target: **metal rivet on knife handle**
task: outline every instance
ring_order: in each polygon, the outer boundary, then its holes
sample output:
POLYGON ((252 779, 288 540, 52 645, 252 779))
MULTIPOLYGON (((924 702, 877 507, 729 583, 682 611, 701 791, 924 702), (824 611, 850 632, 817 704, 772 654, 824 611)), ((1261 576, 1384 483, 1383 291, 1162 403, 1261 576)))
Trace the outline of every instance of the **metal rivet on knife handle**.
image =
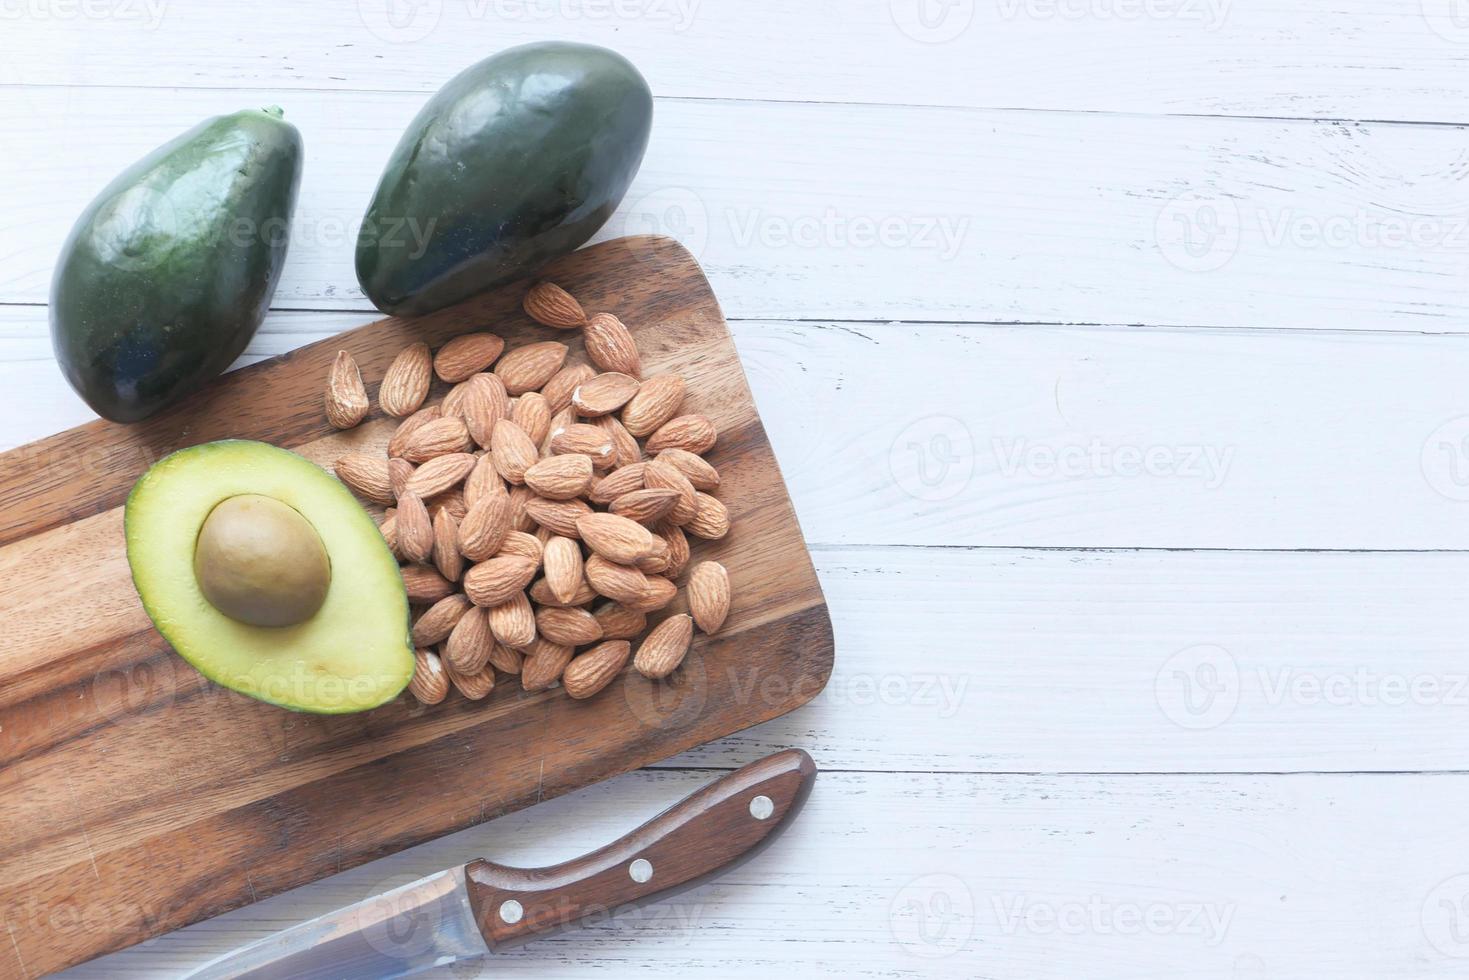
POLYGON ((502 903, 499 909, 499 914, 501 919, 508 924, 514 924, 519 922, 523 915, 523 908, 520 902, 512 899, 502 903))
POLYGON ((764 820, 770 817, 774 811, 774 806, 772 801, 768 796, 762 795, 757 795, 751 801, 749 807, 750 812, 753 817, 759 820, 764 820))
POLYGON ((632 862, 629 867, 629 874, 632 880, 639 883, 644 883, 652 879, 653 873, 653 868, 650 862, 645 859, 640 858, 632 862))

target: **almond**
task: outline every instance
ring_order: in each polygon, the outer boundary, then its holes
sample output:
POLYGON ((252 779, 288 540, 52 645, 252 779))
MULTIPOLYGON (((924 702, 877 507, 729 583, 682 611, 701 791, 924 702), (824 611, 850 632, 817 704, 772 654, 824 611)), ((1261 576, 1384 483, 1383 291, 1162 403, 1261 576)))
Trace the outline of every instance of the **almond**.
POLYGON ((491 630, 497 641, 512 648, 523 649, 535 641, 537 637, 534 614, 529 601, 524 593, 517 591, 510 599, 489 609, 489 622, 491 630))
POLYGON ((593 615, 584 609, 576 607, 545 607, 536 612, 537 634, 553 642, 573 646, 580 646, 596 642, 602 638, 602 628, 593 615))
POLYGON ((688 615, 678 614, 666 619, 651 631, 641 644, 634 660, 634 668, 645 677, 656 680, 666 678, 682 663, 691 645, 693 634, 693 621, 688 615))
POLYGON ((471 507, 485 496, 494 495, 505 496, 507 492, 504 482, 495 469, 492 456, 487 453, 478 457, 475 466, 465 481, 463 489, 466 504, 471 507))
POLYGON ((599 594, 633 608, 638 608, 639 600, 647 600, 650 588, 647 575, 635 568, 610 561, 600 555, 594 554, 585 561, 584 573, 592 588, 599 594))
POLYGON ((442 642, 448 638, 458 622, 471 605, 465 596, 456 593, 436 602, 415 621, 412 631, 412 642, 418 647, 429 647, 442 642))
POLYGON ((505 346, 504 340, 495 334, 483 332, 460 335, 446 343, 434 357, 433 366, 435 373, 444 381, 451 384, 463 382, 487 368, 499 357, 505 346))
POLYGON ((586 699, 601 691, 621 672, 629 657, 631 648, 627 640, 612 640, 600 644, 573 659, 564 669, 561 682, 567 694, 576 699, 586 699))
POLYGON ((685 525, 687 532, 708 540, 717 540, 726 536, 730 529, 730 520, 727 509, 721 502, 709 495, 702 492, 696 493, 697 511, 693 519, 685 525))
POLYGON ((731 600, 730 580, 726 568, 718 562, 703 561, 693 567, 687 585, 688 605, 694 620, 702 631, 711 634, 719 631, 728 614, 731 600))
POLYGON ((390 487, 395 499, 407 492, 407 485, 415 470, 414 465, 405 459, 395 456, 388 459, 390 487))
POLYGON ((506 646, 497 642, 493 642, 490 657, 490 664, 498 671, 510 674, 520 674, 523 663, 523 655, 520 651, 506 646))
POLYGON ((671 507, 668 516, 669 521, 676 525, 683 526, 693 519, 697 511, 697 492, 685 476, 671 464, 655 459, 648 464, 644 472, 644 480, 647 487, 652 488, 673 489, 679 497, 671 507))
POLYGON ((440 511, 448 513, 457 523, 462 520, 468 509, 465 503, 462 488, 455 487, 434 496, 425 502, 431 518, 436 518, 440 511))
POLYGON ((406 492, 414 493, 425 499, 439 495, 455 487, 466 478, 477 462, 477 457, 467 453, 457 453, 435 457, 416 469, 407 483, 406 492))
POLYGON ((443 416, 440 406, 434 405, 425 407, 414 413, 400 423, 388 443, 387 452, 388 457, 400 457, 408 441, 419 428, 443 416))
POLYGON ((523 301, 523 309, 531 318, 542 325, 565 329, 574 329, 583 326, 587 320, 586 314, 578 301, 565 290, 553 283, 542 281, 534 284, 528 291, 523 301))
POLYGON ((549 538, 544 547, 543 560, 547 585, 560 602, 570 602, 584 581, 582 553, 577 541, 567 537, 557 535, 549 538))
POLYGON ((664 573, 671 578, 677 578, 682 572, 690 559, 690 547, 685 533, 681 527, 665 522, 654 528, 654 533, 664 540, 669 547, 668 563, 664 573))
POLYGON ((399 551, 397 541, 396 520, 395 515, 387 517, 379 527, 380 532, 389 549, 397 560, 402 561, 403 557, 399 551))
POLYGON ((597 594, 583 576, 577 584, 575 592, 567 599, 563 601, 552 591, 545 577, 536 580, 528 591, 532 600, 542 606, 579 606, 595 601, 597 594))
POLYGON ((401 455, 402 459, 414 464, 423 463, 435 457, 453 453, 465 452, 474 447, 464 421, 457 417, 450 416, 433 420, 418 428, 408 439, 401 455))
POLYGON ((515 395, 541 388, 562 368, 568 350, 566 345, 552 341, 545 341, 520 347, 505 354, 494 369, 509 393, 515 395))
POLYGON ((456 587, 434 569, 424 565, 407 565, 399 569, 404 584, 407 597, 410 603, 422 605, 432 604, 452 594, 456 587))
POLYGON ((597 375, 580 384, 572 393, 571 403, 579 415, 590 417, 607 415, 618 410, 639 392, 639 381, 628 375, 616 372, 606 372, 597 375))
POLYGON ((635 463, 630 465, 620 467, 595 483, 588 497, 593 504, 607 505, 617 498, 645 487, 644 478, 645 463, 635 463))
POLYGON ((466 573, 463 580, 464 591, 475 605, 493 608, 512 599, 529 585, 537 570, 536 564, 527 558, 514 555, 507 555, 492 558, 474 565, 466 573))
POLYGON ((592 513, 590 506, 580 500, 555 501, 533 496, 526 505, 527 514, 538 524, 556 534, 579 539, 580 533, 577 528, 577 521, 582 517, 592 513))
POLYGON ((491 660, 495 643, 490 631, 487 610, 477 606, 471 606, 463 612, 451 631, 443 648, 444 658, 457 672, 469 674, 477 673, 491 660))
POLYGON ((507 482, 514 484, 524 484, 525 471, 537 462, 539 456, 537 448, 524 431, 513 422, 501 419, 495 425, 490 449, 496 469, 507 482))
POLYGON ((669 578, 656 574, 648 574, 644 585, 637 595, 621 601, 630 608, 646 613, 664 608, 677 597, 677 587, 669 578))
POLYGON ((615 499, 609 507, 611 513, 645 525, 653 524, 665 517, 682 499, 680 492, 675 488, 644 488, 629 492, 615 499))
POLYGON ((385 413, 395 417, 405 417, 420 409, 428 393, 432 375, 432 357, 428 345, 420 342, 409 346, 399 353, 387 370, 378 392, 379 403, 385 413))
POLYGON ((584 328, 583 333, 587 355, 595 365, 604 371, 618 372, 637 378, 641 376, 640 358, 636 344, 626 326, 615 316, 609 313, 598 313, 589 319, 584 328))
POLYGON ((634 610, 614 601, 609 601, 596 608, 593 614, 601 627, 605 639, 632 639, 641 634, 646 627, 647 618, 644 613, 634 610))
POLYGON ((589 489, 594 473, 591 457, 579 454, 566 454, 545 458, 527 469, 524 474, 525 483, 541 497, 553 500, 566 500, 581 496, 589 489))
POLYGON ((360 496, 375 503, 391 504, 395 501, 387 459, 354 451, 339 457, 334 464, 335 474, 341 481, 360 496))
POLYGON ((490 494, 480 498, 458 525, 458 547, 462 555, 471 561, 483 562, 499 553, 506 537, 511 530, 511 507, 508 495, 500 494, 490 494))
POLYGON ((471 437, 481 448, 488 448, 491 444, 493 430, 498 422, 510 416, 509 397, 501 380, 493 374, 477 374, 465 383, 465 392, 457 407, 457 413, 464 421, 471 437))
POLYGON ((330 371, 325 397, 325 412, 330 424, 336 429, 350 429, 359 424, 370 410, 370 404, 359 368, 352 356, 346 350, 339 350, 330 371))
POLYGON ((591 423, 608 434, 612 441, 614 453, 612 468, 618 468, 638 464, 643 458, 642 450, 637 441, 613 414, 592 418, 591 423))
POLYGON ((664 538, 655 534, 653 538, 653 549, 646 555, 636 560, 635 565, 639 570, 649 574, 662 574, 666 572, 672 559, 671 548, 664 538))
POLYGON ((458 544, 458 522, 447 508, 440 508, 433 517, 434 543, 432 555, 434 565, 445 578, 452 582, 458 581, 462 576, 464 569, 464 559, 458 544))
POLYGON ((513 530, 508 532, 500 547, 498 555, 516 555, 532 560, 539 568, 542 564, 544 548, 540 541, 533 535, 522 531, 513 530))
POLYGON ((579 536, 594 552, 612 562, 631 565, 653 549, 652 532, 628 518, 609 513, 592 513, 579 518, 576 523, 579 536))
POLYGON ((442 702, 447 695, 449 684, 448 675, 438 656, 431 650, 415 649, 415 668, 408 687, 409 692, 423 705, 434 705, 442 702))
POLYGON ((524 650, 525 658, 522 666, 521 677, 522 688, 527 691, 536 691, 548 689, 556 684, 561 678, 563 672, 573 655, 573 648, 543 640, 537 639, 532 646, 524 650))
POLYGON ((517 486, 510 489, 508 497, 510 503, 511 525, 512 530, 529 531, 536 531, 537 524, 530 514, 529 509, 532 502, 539 499, 529 488, 522 486, 517 486))
POLYGON ((432 556, 435 539, 433 524, 426 507, 416 494, 405 492, 399 500, 395 516, 399 551, 411 562, 426 563, 432 556))
POLYGON ((668 448, 680 448, 694 454, 702 454, 714 446, 717 440, 717 431, 712 421, 703 415, 690 414, 676 417, 665 423, 648 437, 645 447, 649 453, 657 454, 668 448))
POLYGON ((550 449, 553 454, 580 454, 590 456, 596 468, 609 468, 616 459, 615 448, 611 436, 597 426, 581 423, 567 426, 557 432, 553 426, 550 442, 550 449))
POLYGON ((708 492, 717 489, 720 484, 720 476, 716 468, 700 456, 680 448, 667 448, 658 453, 657 460, 669 464, 682 473, 695 489, 708 492))
POLYGON ((597 372, 589 365, 579 363, 563 367, 542 387, 541 392, 552 413, 562 411, 570 406, 573 391, 580 385, 594 376, 597 372))
POLYGON ((571 426, 578 423, 574 408, 569 406, 553 414, 549 423, 546 437, 540 447, 541 454, 543 458, 552 454, 552 443, 558 435, 562 434, 571 426))
POLYGON ((537 392, 526 392, 517 399, 513 408, 511 419, 539 446, 545 441, 549 431, 552 412, 545 397, 537 392))
POLYGON ((490 694, 495 684, 495 677, 493 668, 486 666, 474 674, 462 674, 456 671, 451 667, 446 668, 450 680, 453 685, 466 699, 474 701, 482 700, 490 694))
POLYGON ((675 416, 685 397, 686 383, 682 377, 672 374, 658 374, 644 381, 636 393, 622 409, 622 423, 633 436, 640 437, 648 436, 675 416))

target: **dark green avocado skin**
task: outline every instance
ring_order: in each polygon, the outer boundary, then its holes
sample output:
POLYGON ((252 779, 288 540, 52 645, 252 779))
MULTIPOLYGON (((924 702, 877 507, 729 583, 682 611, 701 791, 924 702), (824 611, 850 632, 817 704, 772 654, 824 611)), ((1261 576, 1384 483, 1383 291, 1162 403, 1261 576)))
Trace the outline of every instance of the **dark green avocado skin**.
POLYGON ((610 50, 576 43, 548 42, 510 48, 465 70, 438 92, 413 120, 393 154, 364 219, 356 254, 357 275, 365 295, 384 312, 409 315, 431 312, 523 275, 585 243, 612 216, 638 169, 648 142, 654 104, 647 83, 629 61, 610 50))
POLYGON ((227 369, 245 348, 266 314, 285 260, 302 165, 302 144, 298 131, 273 110, 249 110, 209 119, 148 155, 115 179, 82 213, 63 248, 52 282, 50 302, 52 342, 63 374, 90 407, 105 418, 120 422, 138 421, 187 396, 227 369))

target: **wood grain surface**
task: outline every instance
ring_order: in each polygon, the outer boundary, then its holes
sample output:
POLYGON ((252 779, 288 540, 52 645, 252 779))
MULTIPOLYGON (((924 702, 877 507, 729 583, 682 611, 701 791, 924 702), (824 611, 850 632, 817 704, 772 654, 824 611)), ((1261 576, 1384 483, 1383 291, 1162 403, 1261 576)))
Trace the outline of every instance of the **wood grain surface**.
POLYGON ((735 602, 719 637, 702 637, 675 683, 655 686, 631 672, 588 703, 575 703, 558 691, 529 694, 504 686, 481 704, 457 699, 427 710, 405 696, 374 712, 340 718, 292 714, 209 685, 152 630, 130 585, 121 534, 121 503, 143 467, 172 450, 226 436, 270 440, 326 465, 349 448, 382 449, 394 424, 377 413, 351 433, 330 431, 320 408, 325 373, 338 348, 354 353, 373 392, 392 357, 412 339, 435 345, 470 329, 493 329, 513 347, 546 335, 518 310, 524 285, 511 286, 417 321, 390 318, 231 374, 176 409, 134 427, 98 421, 0 456, 0 603, 13 630, 0 673, 0 902, 10 943, 0 945, 0 976, 38 976, 652 761, 789 711, 819 693, 834 662, 830 621, 804 542, 719 308, 694 258, 672 240, 639 236, 585 249, 546 270, 592 309, 619 313, 633 330, 648 370, 677 370, 689 378, 689 407, 715 419, 721 439, 709 457, 719 467, 735 530, 726 540, 696 545, 695 556, 721 560, 730 569, 735 602))

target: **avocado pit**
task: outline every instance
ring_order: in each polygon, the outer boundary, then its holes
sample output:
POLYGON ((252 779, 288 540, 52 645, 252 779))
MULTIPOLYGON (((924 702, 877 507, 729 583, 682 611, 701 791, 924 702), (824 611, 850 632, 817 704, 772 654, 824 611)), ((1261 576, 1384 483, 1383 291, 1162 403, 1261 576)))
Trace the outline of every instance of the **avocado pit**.
POLYGON ((331 567, 324 544, 315 528, 298 511, 277 499, 257 494, 243 494, 224 499, 211 510, 200 530, 195 547, 194 573, 203 595, 220 612, 237 621, 256 627, 280 627, 296 625, 310 619, 324 603, 331 581, 331 567))

